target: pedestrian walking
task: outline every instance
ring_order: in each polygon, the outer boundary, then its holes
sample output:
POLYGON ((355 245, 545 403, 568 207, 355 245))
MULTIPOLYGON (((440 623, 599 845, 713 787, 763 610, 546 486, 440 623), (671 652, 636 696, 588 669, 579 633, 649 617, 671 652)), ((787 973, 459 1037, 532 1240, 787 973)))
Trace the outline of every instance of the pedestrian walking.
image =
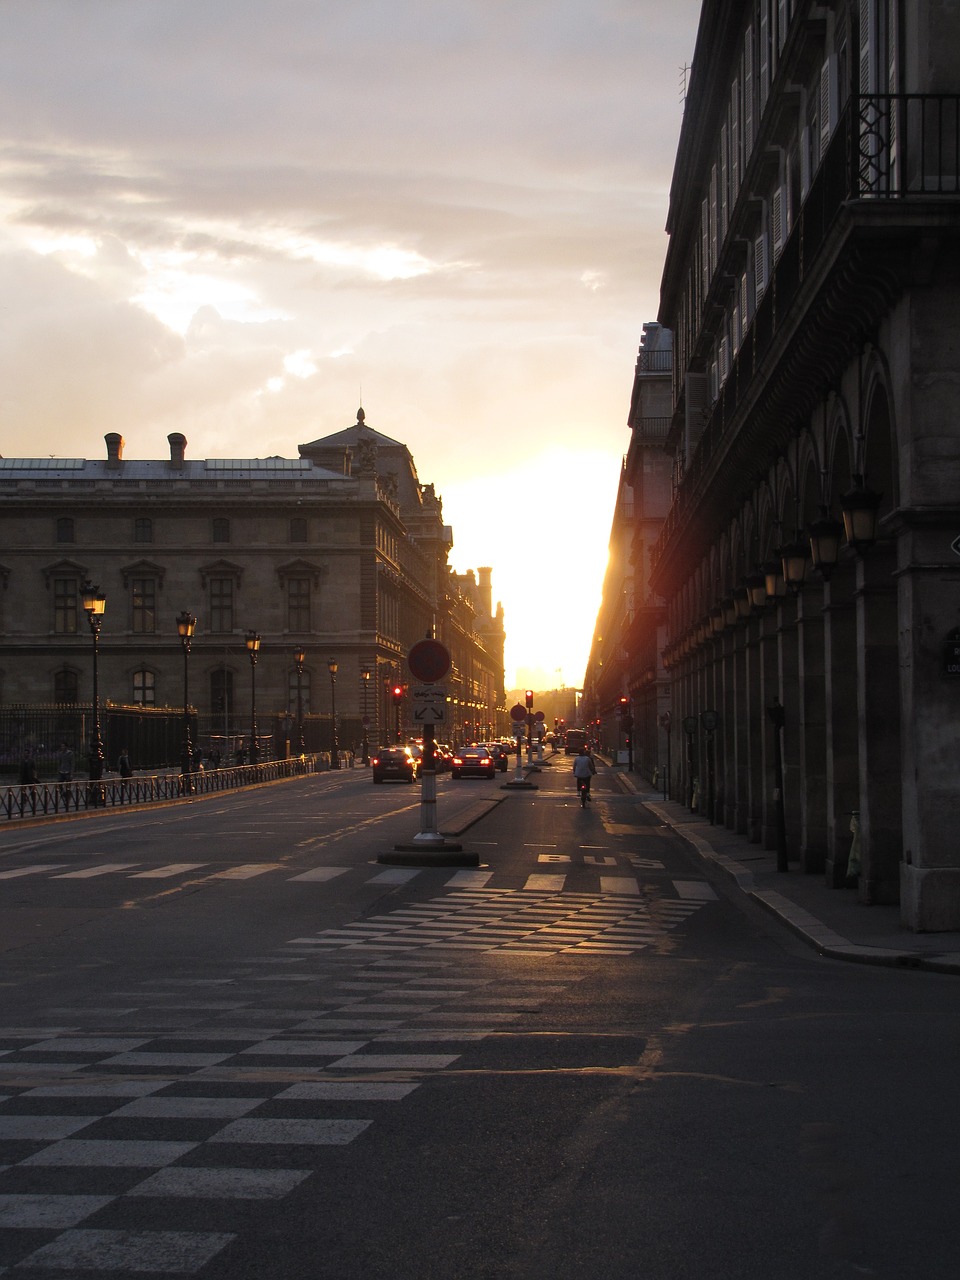
POLYGON ((71 782, 75 764, 73 751, 65 742, 61 742, 57 757, 58 781, 62 783, 71 782))

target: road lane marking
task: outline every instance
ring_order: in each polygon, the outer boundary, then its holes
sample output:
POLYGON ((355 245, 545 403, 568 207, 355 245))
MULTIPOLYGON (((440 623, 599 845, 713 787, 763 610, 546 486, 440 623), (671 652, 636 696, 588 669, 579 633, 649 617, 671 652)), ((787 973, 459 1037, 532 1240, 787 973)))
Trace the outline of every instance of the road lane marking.
POLYGON ((706 901, 717 900, 717 895, 707 882, 693 880, 673 880, 672 883, 680 899, 701 900, 706 901))
POLYGON ((524 891, 556 892, 562 891, 565 883, 566 877, 562 875, 536 874, 530 874, 525 882, 523 887, 524 891))

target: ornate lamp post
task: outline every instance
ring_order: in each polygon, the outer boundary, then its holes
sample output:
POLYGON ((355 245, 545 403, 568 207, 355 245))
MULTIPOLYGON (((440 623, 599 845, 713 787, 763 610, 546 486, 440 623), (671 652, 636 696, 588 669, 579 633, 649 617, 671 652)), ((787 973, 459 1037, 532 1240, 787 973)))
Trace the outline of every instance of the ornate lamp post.
POLYGON ((245 643, 249 654, 251 666, 251 725, 249 759, 251 764, 258 764, 258 740, 257 729, 255 672, 261 641, 259 634, 254 632, 250 632, 246 634, 245 643))
POLYGON ((366 766, 370 763, 368 732, 368 692, 371 673, 369 667, 363 667, 361 671, 362 689, 362 721, 363 727, 362 750, 362 764, 366 766))
POLYGON ((305 653, 304 649, 297 649, 294 655, 295 666, 297 681, 297 747, 298 753, 301 757, 305 755, 305 747, 303 717, 302 682, 305 660, 305 653))
POLYGON ((99 690, 98 679, 98 658, 99 638, 105 606, 105 596, 101 590, 87 581, 81 588, 82 605, 86 613, 93 640, 93 732, 91 740, 89 771, 89 780, 98 781, 103 777, 105 759, 100 724, 99 690))
POLYGON ((331 754, 331 769, 340 769, 339 748, 335 696, 336 676, 338 668, 338 662, 332 657, 327 662, 328 670, 330 674, 331 692, 331 711, 332 731, 331 754))
POLYGON ((188 659, 197 621, 196 617, 185 611, 179 614, 176 620, 183 653, 183 728, 182 751, 182 773, 184 780, 184 789, 188 792, 192 790, 192 756, 193 750, 190 731, 188 682, 188 659))

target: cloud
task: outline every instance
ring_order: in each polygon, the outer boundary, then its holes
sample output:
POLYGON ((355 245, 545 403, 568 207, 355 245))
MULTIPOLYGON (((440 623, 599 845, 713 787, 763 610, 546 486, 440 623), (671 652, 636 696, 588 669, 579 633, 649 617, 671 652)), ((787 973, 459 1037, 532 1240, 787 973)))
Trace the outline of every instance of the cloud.
MULTIPOLYGON (((184 430, 193 456, 295 454, 297 445, 350 424, 362 395, 370 422, 411 448, 422 478, 454 494, 465 475, 496 480, 525 472, 551 446, 576 451, 588 439, 609 462, 614 492, 640 328, 656 316, 669 183, 680 122, 679 68, 691 58, 700 0, 384 0, 163 0, 32 0, 5 7, 0 60, 0 359, 0 426, 4 454, 66 452, 99 457, 105 432, 122 431, 128 457, 163 457, 169 430, 184 430)), ((476 505, 453 502, 445 516, 466 535, 476 505)))

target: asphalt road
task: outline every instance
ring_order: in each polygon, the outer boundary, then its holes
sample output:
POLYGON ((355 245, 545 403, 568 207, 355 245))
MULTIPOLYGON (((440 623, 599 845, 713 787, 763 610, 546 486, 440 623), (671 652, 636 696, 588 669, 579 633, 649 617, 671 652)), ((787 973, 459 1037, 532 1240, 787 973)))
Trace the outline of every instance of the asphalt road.
POLYGON ((444 831, 484 796, 499 802, 459 838, 480 856, 478 869, 396 867, 376 860, 420 830, 419 788, 373 784, 360 768, 155 810, 0 832, 0 1274, 48 1277, 200 1276, 203 1280, 528 1280, 890 1277, 935 1280, 956 1274, 960 1111, 955 1103, 960 1043, 956 978, 823 961, 707 873, 688 847, 601 772, 589 810, 577 807, 567 759, 533 774, 537 790, 502 790, 503 781, 440 780, 438 810, 444 831))

